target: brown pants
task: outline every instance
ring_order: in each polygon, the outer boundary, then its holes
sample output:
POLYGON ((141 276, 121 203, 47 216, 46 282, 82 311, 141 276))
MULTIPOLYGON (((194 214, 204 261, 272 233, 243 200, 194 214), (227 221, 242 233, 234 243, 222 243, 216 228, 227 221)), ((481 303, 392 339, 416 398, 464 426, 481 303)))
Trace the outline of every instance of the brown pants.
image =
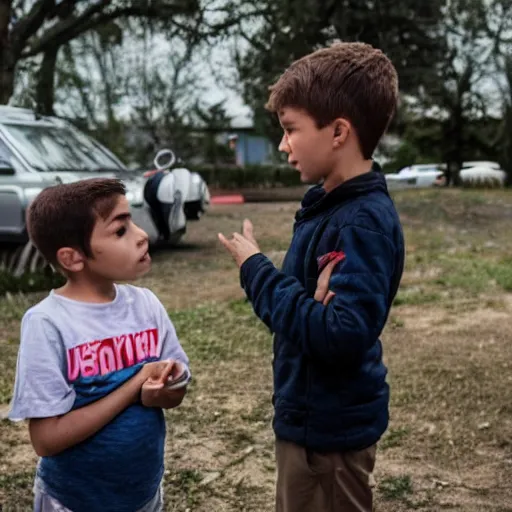
POLYGON ((373 471, 376 457, 376 445, 362 451, 355 452, 323 454, 311 451, 292 443, 276 440, 277 479, 276 500, 276 512, 372 512, 373 508, 372 488, 374 487, 373 471))

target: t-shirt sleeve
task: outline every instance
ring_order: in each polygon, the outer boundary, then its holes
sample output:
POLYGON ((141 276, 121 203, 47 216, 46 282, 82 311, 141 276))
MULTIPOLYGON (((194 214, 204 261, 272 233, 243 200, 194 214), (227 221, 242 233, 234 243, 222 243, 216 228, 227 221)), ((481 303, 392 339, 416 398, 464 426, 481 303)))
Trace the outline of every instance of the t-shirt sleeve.
POLYGON ((65 414, 71 410, 75 399, 75 391, 66 379, 66 356, 59 332, 49 318, 38 313, 32 313, 28 311, 22 320, 20 344, 18 355, 14 388, 9 415, 10 419, 15 421, 25 419, 51 417, 65 414))
POLYGON ((191 375, 189 363, 189 359, 182 347, 179 340, 174 326, 165 308, 155 294, 149 290, 147 290, 149 295, 153 311, 156 313, 159 330, 159 338, 161 342, 160 360, 171 359, 178 361, 184 365, 188 374, 188 380, 191 380, 191 375))

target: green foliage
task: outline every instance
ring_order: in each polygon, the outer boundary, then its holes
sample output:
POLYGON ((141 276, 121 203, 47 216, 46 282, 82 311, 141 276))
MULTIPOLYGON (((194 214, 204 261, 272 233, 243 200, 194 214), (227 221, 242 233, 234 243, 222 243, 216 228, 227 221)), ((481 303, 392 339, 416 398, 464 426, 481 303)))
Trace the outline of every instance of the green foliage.
POLYGON ((208 107, 203 107, 197 102, 193 112, 204 132, 201 138, 202 157, 208 162, 212 162, 215 166, 221 163, 235 163, 235 154, 234 150, 230 149, 227 143, 219 139, 219 130, 224 130, 231 125, 231 118, 226 111, 225 101, 222 101, 208 107))
POLYGON ((391 428, 388 430, 380 443, 379 447, 382 451, 390 448, 397 447, 401 446, 404 439, 411 433, 407 427, 401 427, 399 428, 391 428))
POLYGON ((301 186, 300 174, 290 166, 248 166, 244 167, 214 166, 202 166, 200 167, 191 167, 190 170, 198 172, 208 184, 210 188, 233 189, 245 187, 250 188, 271 188, 281 186, 301 186))
POLYGON ((425 78, 435 74, 435 67, 444 54, 444 40, 437 38, 437 26, 443 18, 441 1, 436 0, 419 4, 413 0, 403 0, 399 2, 388 0, 380 1, 377 6, 374 2, 350 0, 343 2, 313 2, 309 0, 266 0, 259 4, 268 9, 268 14, 258 26, 258 30, 244 33, 244 39, 250 43, 250 49, 237 59, 237 65, 243 88, 244 99, 254 110, 256 128, 269 136, 277 142, 280 131, 274 117, 268 115, 264 108, 268 95, 268 88, 292 62, 318 48, 326 46, 336 39, 343 41, 364 41, 380 48, 388 54, 398 69, 402 91, 414 94, 420 85, 425 85, 425 78))
POLYGON ((403 476, 385 478, 379 485, 379 489, 385 499, 390 500, 400 500, 405 498, 412 494, 413 490, 411 478, 408 474, 403 476))
POLYGON ((64 277, 58 273, 26 273, 19 277, 16 277, 11 274, 4 271, 0 271, 0 297, 8 293, 16 293, 20 292, 25 293, 41 291, 47 290, 53 287, 57 287, 64 284, 64 277))

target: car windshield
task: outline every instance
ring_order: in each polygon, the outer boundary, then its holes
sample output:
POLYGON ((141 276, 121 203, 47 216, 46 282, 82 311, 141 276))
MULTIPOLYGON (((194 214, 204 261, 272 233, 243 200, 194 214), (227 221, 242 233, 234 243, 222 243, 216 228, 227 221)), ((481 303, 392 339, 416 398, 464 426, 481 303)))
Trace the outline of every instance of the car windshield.
POLYGON ((88 137, 75 130, 65 126, 55 126, 46 124, 36 125, 29 125, 10 123, 3 123, 3 126, 7 131, 22 154, 32 167, 42 172, 61 172, 65 171, 76 172, 93 172, 118 171, 123 169, 115 159, 110 156, 88 137))

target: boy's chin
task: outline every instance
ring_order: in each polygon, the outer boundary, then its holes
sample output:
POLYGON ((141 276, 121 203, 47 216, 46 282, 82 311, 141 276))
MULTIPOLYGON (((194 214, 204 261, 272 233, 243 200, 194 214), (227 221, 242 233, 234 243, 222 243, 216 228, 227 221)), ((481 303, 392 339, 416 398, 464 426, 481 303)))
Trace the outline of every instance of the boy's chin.
POLYGON ((305 184, 312 184, 312 180, 311 176, 308 175, 308 173, 301 171, 299 171, 300 175, 300 181, 305 184))
POLYGON ((138 271, 133 279, 138 279, 146 275, 150 272, 151 268, 151 264, 141 270, 138 271))
POLYGON ((118 275, 111 279, 115 282, 128 282, 135 281, 143 277, 150 272, 152 266, 148 266, 148 267, 141 269, 140 268, 136 269, 132 272, 127 273, 123 275, 118 275))
POLYGON ((301 182, 307 185, 316 185, 322 182, 322 179, 318 177, 314 177, 301 172, 300 177, 301 182))

